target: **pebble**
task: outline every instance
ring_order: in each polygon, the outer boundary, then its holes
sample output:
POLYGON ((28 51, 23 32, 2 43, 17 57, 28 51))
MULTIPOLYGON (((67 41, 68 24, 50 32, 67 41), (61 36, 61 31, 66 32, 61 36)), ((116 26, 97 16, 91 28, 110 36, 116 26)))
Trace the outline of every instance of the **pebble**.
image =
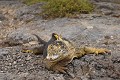
POLYGON ((64 75, 56 74, 51 74, 48 80, 65 80, 63 76, 64 75))
POLYGON ((2 73, 4 73, 4 71, 0 71, 2 73))
POLYGON ((13 64, 16 64, 18 62, 14 61, 13 64))
POLYGON ((28 74, 29 76, 29 73, 20 73, 19 76, 22 77, 27 77, 28 74))
POLYGON ((13 63, 9 63, 10 67, 12 64, 13 63))
POLYGON ((26 59, 27 60, 31 60, 32 58, 32 57, 28 55, 26 59))

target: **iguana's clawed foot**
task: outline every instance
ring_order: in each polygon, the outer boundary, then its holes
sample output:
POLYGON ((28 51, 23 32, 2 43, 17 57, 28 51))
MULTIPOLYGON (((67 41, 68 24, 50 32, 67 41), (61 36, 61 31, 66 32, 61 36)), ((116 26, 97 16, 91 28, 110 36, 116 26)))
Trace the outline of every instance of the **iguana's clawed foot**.
POLYGON ((86 54, 93 53, 98 55, 98 54, 111 53, 111 51, 107 49, 103 48, 95 48, 89 47, 85 47, 84 50, 86 53, 86 54))
POLYGON ((33 51, 31 50, 27 50, 23 49, 22 51, 21 49, 21 52, 26 53, 33 53, 33 51))
POLYGON ((53 69, 56 73, 57 72, 66 73, 66 70, 69 68, 63 67, 65 66, 55 65, 53 69))
POLYGON ((101 48, 100 49, 96 49, 95 54, 98 54, 96 55, 100 54, 111 53, 111 51, 107 49, 101 48))

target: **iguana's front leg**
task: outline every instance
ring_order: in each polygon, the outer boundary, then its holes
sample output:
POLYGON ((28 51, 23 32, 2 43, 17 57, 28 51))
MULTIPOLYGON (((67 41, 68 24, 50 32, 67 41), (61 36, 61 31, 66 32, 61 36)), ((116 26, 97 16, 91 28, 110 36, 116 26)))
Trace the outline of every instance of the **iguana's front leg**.
POLYGON ((76 48, 75 58, 76 57, 80 57, 87 54, 97 54, 98 55, 99 54, 110 53, 110 50, 103 48, 98 48, 88 47, 85 47, 81 48, 76 48))
POLYGON ((56 72, 66 73, 66 71, 68 68, 63 65, 56 64, 53 68, 52 70, 56 72))
POLYGON ((38 44, 30 46, 25 46, 23 45, 21 52, 26 53, 32 53, 38 55, 36 54, 40 54, 43 53, 44 47, 44 45, 40 44, 42 45, 36 45, 38 44))

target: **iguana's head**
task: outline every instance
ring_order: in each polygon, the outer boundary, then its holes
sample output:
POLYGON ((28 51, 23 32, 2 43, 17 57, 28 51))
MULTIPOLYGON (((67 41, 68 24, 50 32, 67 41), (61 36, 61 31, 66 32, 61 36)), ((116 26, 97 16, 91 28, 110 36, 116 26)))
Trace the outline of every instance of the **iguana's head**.
POLYGON ((55 33, 52 33, 52 37, 55 39, 52 43, 48 45, 47 52, 47 54, 46 59, 55 61, 58 60, 59 60, 64 57, 68 55, 69 53, 68 52, 70 48, 71 50, 72 45, 70 41, 62 37, 62 36, 55 33))
POLYGON ((64 57, 66 54, 67 56, 68 49, 65 43, 61 41, 57 40, 55 41, 48 46, 47 51, 48 55, 47 53, 46 59, 55 61, 60 59, 64 57))

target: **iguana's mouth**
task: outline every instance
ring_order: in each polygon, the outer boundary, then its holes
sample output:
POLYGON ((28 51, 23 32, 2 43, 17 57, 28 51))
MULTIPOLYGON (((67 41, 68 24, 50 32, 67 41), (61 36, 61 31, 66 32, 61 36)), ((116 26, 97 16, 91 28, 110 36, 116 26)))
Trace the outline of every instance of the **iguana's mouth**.
POLYGON ((55 60, 59 58, 61 56, 57 55, 54 55, 50 56, 45 57, 49 60, 55 60))

